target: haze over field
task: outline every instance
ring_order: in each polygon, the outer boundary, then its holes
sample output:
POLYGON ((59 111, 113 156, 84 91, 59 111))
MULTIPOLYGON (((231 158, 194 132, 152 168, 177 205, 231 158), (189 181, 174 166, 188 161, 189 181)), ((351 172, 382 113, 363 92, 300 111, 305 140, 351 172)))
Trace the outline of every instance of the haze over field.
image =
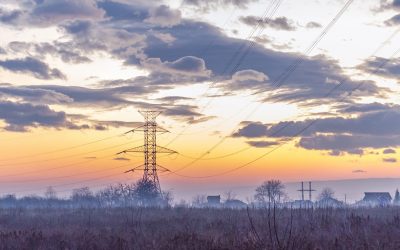
POLYGON ((143 155, 139 153, 115 154, 143 144, 143 132, 124 133, 142 124, 143 118, 137 110, 156 109, 164 112, 157 118, 158 124, 171 132, 157 135, 158 145, 176 150, 178 154, 159 156, 158 163, 172 172, 159 174, 162 188, 173 192, 176 199, 190 199, 193 195, 205 193, 217 194, 232 190, 243 200, 253 195, 254 188, 267 179, 278 179, 287 184, 287 191, 292 199, 298 199, 299 182, 313 180, 317 191, 328 185, 335 190, 338 198, 353 201, 361 199, 364 191, 387 191, 393 193, 400 184, 399 156, 400 136, 399 76, 400 72, 400 1, 382 0, 352 1, 332 0, 282 1, 184 0, 166 1, 118 0, 0 0, 0 122, 1 128, 0 181, 1 195, 12 193, 17 195, 43 194, 48 186, 53 186, 60 196, 66 196, 76 187, 88 186, 95 190, 111 184, 132 182, 141 178, 143 172, 123 173, 143 163, 143 155))

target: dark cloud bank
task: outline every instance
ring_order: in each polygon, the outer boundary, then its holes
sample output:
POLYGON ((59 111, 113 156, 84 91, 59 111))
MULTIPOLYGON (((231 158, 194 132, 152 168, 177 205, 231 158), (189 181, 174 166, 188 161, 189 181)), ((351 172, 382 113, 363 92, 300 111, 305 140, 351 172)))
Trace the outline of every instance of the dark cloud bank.
MULTIPOLYGON (((47 126, 70 128, 83 125, 73 124, 73 116, 52 110, 48 105, 55 104, 101 108, 119 108, 127 106, 164 108, 166 115, 187 122, 205 121, 212 118, 200 113, 195 105, 191 105, 189 98, 174 96, 161 98, 152 102, 142 102, 136 100, 162 90, 210 81, 217 81, 216 87, 228 93, 240 93, 244 91, 256 91, 263 101, 272 102, 295 103, 299 105, 319 105, 323 103, 333 103, 345 93, 362 83, 361 87, 335 111, 343 117, 322 117, 299 138, 298 146, 310 150, 328 150, 334 156, 346 152, 352 154, 363 154, 366 148, 396 148, 400 142, 400 112, 398 106, 375 103, 359 105, 354 103, 357 98, 374 96, 381 97, 388 90, 377 87, 373 81, 354 81, 346 75, 336 61, 323 55, 303 58, 301 54, 275 51, 256 44, 246 55, 234 71, 227 66, 235 51, 242 47, 244 41, 226 36, 218 28, 207 23, 183 18, 180 12, 167 6, 143 1, 65 1, 44 0, 22 4, 20 10, 8 11, 1 9, 0 20, 3 24, 24 27, 57 25, 67 39, 46 43, 34 44, 12 43, 0 53, 29 50, 35 57, 0 60, 0 67, 7 70, 29 74, 40 79, 66 79, 65 75, 59 70, 51 67, 39 59, 45 54, 60 57, 65 63, 88 63, 95 52, 107 53, 129 65, 148 70, 150 75, 127 79, 117 79, 110 81, 102 81, 97 88, 49 85, 16 87, 8 85, 1 86, 0 92, 3 97, 20 98, 20 103, 2 102, 15 112, 3 113, 1 117, 6 123, 9 130, 25 130, 30 127, 47 126), (273 83, 293 62, 302 57, 303 63, 284 83, 279 89, 274 89, 273 83), (339 90, 326 97, 325 93, 334 86, 343 81, 347 83, 339 90), (33 105, 37 105, 36 113, 31 111, 33 105)), ((266 147, 275 145, 292 136, 312 120, 265 124, 254 122, 247 122, 232 136, 252 139, 248 143, 255 147, 266 147)), ((186 0, 185 4, 205 10, 216 5, 236 5, 244 9, 251 1, 217 0, 211 1, 186 0)), ((286 17, 279 17, 262 23, 266 27, 289 31, 297 28, 286 17)), ((377 74, 394 78, 399 72, 398 61, 394 62, 377 74)), ((358 67, 362 70, 370 71, 383 59, 374 58, 358 67)), ((256 17, 244 17, 240 20, 250 26, 259 21, 256 17)), ((320 28, 318 23, 309 23, 307 28, 320 28)), ((398 8, 397 0, 389 8, 398 8)), ((98 124, 97 129, 104 128, 105 124, 98 124)))

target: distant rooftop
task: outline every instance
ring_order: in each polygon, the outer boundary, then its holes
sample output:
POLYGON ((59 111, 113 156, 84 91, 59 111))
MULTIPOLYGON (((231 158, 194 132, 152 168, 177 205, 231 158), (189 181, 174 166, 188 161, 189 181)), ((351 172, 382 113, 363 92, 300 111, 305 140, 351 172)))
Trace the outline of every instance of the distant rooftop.
POLYGON ((365 192, 365 197, 364 195, 363 201, 391 201, 392 199, 392 198, 389 192, 365 192))

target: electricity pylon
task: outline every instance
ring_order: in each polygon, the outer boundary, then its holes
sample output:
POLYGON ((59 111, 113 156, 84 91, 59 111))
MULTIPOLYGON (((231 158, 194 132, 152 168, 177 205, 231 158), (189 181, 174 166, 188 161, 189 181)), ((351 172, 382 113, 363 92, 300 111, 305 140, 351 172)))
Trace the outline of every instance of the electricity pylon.
POLYGON ((158 172, 168 172, 169 170, 157 164, 157 154, 162 153, 170 154, 174 154, 178 152, 157 145, 157 133, 165 133, 169 132, 169 131, 157 125, 156 118, 162 113, 159 111, 138 111, 145 119, 145 123, 143 125, 131 130, 125 133, 129 133, 137 131, 144 131, 144 145, 137 147, 129 149, 123 151, 118 153, 119 154, 134 152, 144 152, 144 164, 134 168, 125 172, 133 172, 136 170, 143 170, 143 181, 151 181, 155 186, 161 195, 161 188, 158 176, 158 172))

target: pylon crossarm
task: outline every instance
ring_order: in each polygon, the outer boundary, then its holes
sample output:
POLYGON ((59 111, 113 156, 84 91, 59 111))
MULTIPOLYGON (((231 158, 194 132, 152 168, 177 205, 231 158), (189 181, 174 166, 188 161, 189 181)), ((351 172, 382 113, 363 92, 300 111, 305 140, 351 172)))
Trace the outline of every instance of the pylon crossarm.
POLYGON ((143 152, 145 151, 145 147, 143 146, 140 146, 136 147, 122 151, 124 153, 130 153, 139 152, 143 152))
POLYGON ((158 146, 156 146, 156 149, 157 153, 163 153, 174 154, 178 153, 175 151, 164 147, 158 146))
MULTIPOLYGON (((157 133, 168 133, 169 131, 157 125, 156 128, 155 127, 157 133)), ((143 125, 139 127, 127 132, 128 133, 132 131, 132 132, 137 131, 145 131, 147 129, 145 125, 143 125)))
POLYGON ((163 111, 155 110, 140 110, 139 113, 143 115, 141 116, 147 117, 147 116, 152 118, 154 119, 159 116, 162 112, 163 111))
POLYGON ((133 130, 130 130, 124 133, 123 135, 125 135, 129 133, 133 133, 135 130, 136 129, 131 129, 133 130))
POLYGON ((126 150, 116 153, 116 155, 125 154, 126 152, 126 150))
POLYGON ((138 166, 129 170, 125 171, 124 173, 134 172, 136 170, 144 170, 145 168, 144 167, 146 166, 143 165, 139 165, 141 166, 138 166))
POLYGON ((157 171, 162 172, 170 172, 170 170, 162 166, 157 164, 157 171))

